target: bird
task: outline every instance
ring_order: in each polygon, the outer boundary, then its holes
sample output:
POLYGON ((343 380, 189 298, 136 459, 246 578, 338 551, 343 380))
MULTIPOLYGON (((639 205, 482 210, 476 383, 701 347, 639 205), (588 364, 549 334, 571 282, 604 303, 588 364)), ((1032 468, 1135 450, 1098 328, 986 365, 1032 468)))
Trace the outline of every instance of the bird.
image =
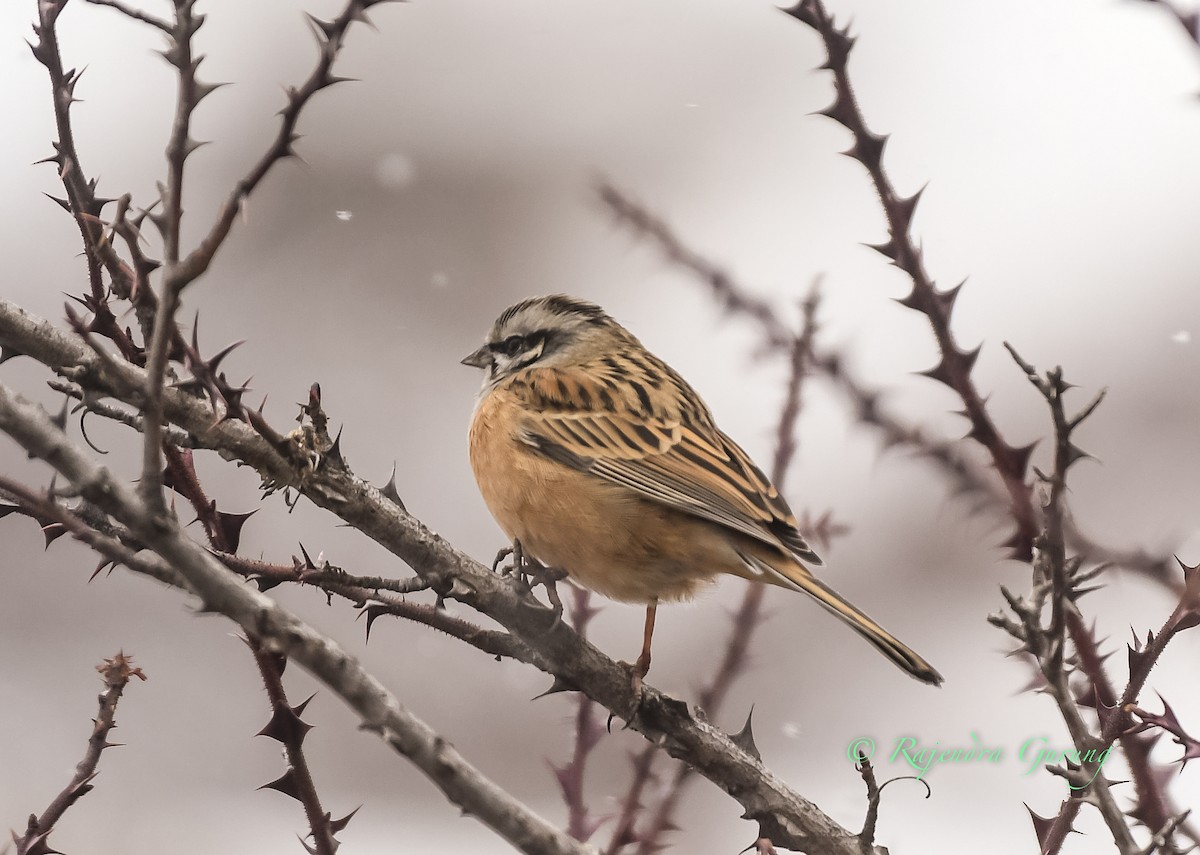
POLYGON ((819 579, 809 569, 823 563, 798 530, 796 518, 777 489, 743 449, 717 427, 710 410, 691 385, 595 303, 561 294, 528 298, 502 311, 481 346, 460 361, 485 373, 468 430, 470 464, 485 504, 514 547, 540 564, 563 571, 573 582, 615 601, 646 605, 642 652, 633 666, 635 682, 646 676, 651 662, 650 649, 658 603, 690 599, 723 573, 808 594, 908 674, 928 684, 939 685, 943 678, 927 661, 819 579))

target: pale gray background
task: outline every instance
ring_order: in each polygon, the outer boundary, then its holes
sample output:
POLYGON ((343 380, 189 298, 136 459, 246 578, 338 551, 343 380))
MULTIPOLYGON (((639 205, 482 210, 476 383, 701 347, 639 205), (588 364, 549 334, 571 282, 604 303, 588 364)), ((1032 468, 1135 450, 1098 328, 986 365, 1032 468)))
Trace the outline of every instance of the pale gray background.
MULTIPOLYGON (((964 430, 949 392, 912 373, 934 363, 926 322, 888 299, 904 294, 904 279, 860 243, 883 238, 882 216, 861 166, 835 153, 849 145, 846 131, 812 113, 831 99, 816 35, 764 2, 423 0, 375 12, 379 32, 353 31, 338 72, 363 79, 321 96, 303 119, 305 167, 289 162, 270 176, 209 276, 186 295, 209 351, 245 337, 227 370, 271 395, 267 415, 286 428, 311 381, 319 380, 355 471, 383 482, 395 458, 407 507, 480 559, 502 543, 472 484, 463 439, 479 377, 458 365, 502 307, 528 294, 564 291, 599 301, 695 383, 728 431, 765 461, 781 395, 782 366, 753 360, 754 328, 724 320, 692 280, 608 220, 589 188, 607 175, 668 218, 680 234, 788 313, 816 273, 826 273, 822 342, 841 347, 896 408, 953 436, 964 430)), ((1007 338, 1042 367, 1062 362, 1085 396, 1106 385, 1110 397, 1080 439, 1102 462, 1077 468, 1072 499, 1085 528, 1114 543, 1142 543, 1200 561, 1197 357, 1200 88, 1196 51, 1162 10, 1146 3, 862 2, 834 5, 860 35, 851 70, 872 127, 894 132, 886 165, 903 192, 930 181, 916 224, 932 273, 945 285, 970 275, 954 321, 962 342, 987 341, 975 374, 1005 432, 1019 442, 1045 435, 1044 407, 999 346, 1007 338)), ((1007 527, 967 512, 925 464, 881 449, 822 382, 809 383, 789 495, 797 508, 831 509, 853 529, 829 554, 829 580, 936 663, 948 680, 939 692, 910 680, 808 602, 774 591, 753 662, 721 724, 737 726, 753 702, 762 753, 774 770, 846 825, 860 826, 864 787, 844 758, 850 740, 870 734, 885 750, 906 734, 946 747, 970 744, 972 731, 1011 755, 1001 766, 942 767, 930 774, 931 800, 914 784, 888 789, 879 836, 895 853, 1032 852, 1035 845, 1023 802, 1049 815, 1061 800, 1060 782, 1010 757, 1027 737, 1066 738, 1048 699, 1016 692, 1028 675, 984 616, 999 607, 998 583, 1026 587, 1026 570, 1000 557, 1007 527)), ((119 714, 121 749, 105 755, 97 790, 71 811, 54 841, 68 853, 299 852, 300 807, 278 794, 253 790, 283 770, 276 744, 251 736, 268 718, 251 660, 223 620, 190 618, 183 597, 121 572, 86 585, 94 561, 81 546, 61 541, 45 556, 33 525, 11 518, 0 527, 4 558, 0 626, 0 825, 19 826, 63 785, 82 751, 99 684, 91 667, 124 647, 152 678, 130 689, 119 714)), ((366 649, 352 611, 303 591, 278 594, 357 652, 403 699, 485 770, 556 822, 564 816, 546 765, 566 757, 571 699, 529 701, 548 681, 522 664, 498 664, 424 628, 380 621, 366 649)), ((53 129, 46 77, 23 43, 34 1, 0 5, 0 74, 4 84, 2 294, 45 316, 61 318, 63 294, 84 286, 76 227, 39 193, 58 191, 52 167, 26 165, 48 154, 53 129)), ((207 2, 205 79, 236 81, 196 113, 196 136, 217 141, 193 157, 189 182, 193 237, 272 131, 282 84, 306 75, 314 52, 297 2, 207 2)), ((111 196, 128 189, 145 201, 160 173, 173 81, 154 33, 76 1, 61 20, 68 65, 87 66, 75 115, 84 164, 111 196)), ((365 805, 342 839, 351 852, 504 852, 507 846, 455 811, 412 769, 383 750, 327 692, 310 705, 308 751, 324 802, 337 814, 365 805)), ((662 610, 652 682, 688 698, 715 660, 743 583, 729 580, 693 605, 662 610)), ((406 568, 305 502, 290 516, 275 498, 246 526, 243 551, 286 561, 299 540, 354 572, 402 574, 406 568)), ((1164 591, 1118 574, 1085 602, 1112 650, 1122 648, 1130 627, 1158 627, 1170 607, 1164 591)), ((735 852, 752 839, 733 802, 701 781, 685 809, 677 851, 735 852)), ((1176 642, 1153 679, 1194 732, 1200 725, 1194 670, 1200 635, 1176 642)), ((589 784, 594 809, 609 810, 639 738, 621 733, 600 743, 589 784)), ((639 612, 612 605, 595 621, 595 640, 615 657, 635 654, 639 612)), ((201 461, 225 510, 258 508, 254 476, 201 461)), ((1110 852, 1102 825, 1089 815, 1067 852, 1110 852)), ((136 439, 93 420, 94 434, 121 467, 136 439)), ((43 373, 20 360, 3 366, 3 382, 37 393, 43 373)), ((1173 788, 1183 804, 1197 804, 1200 778, 1189 768, 1173 788)), ((5 468, 47 480, 4 441, 5 468)), ((301 700, 312 681, 292 669, 288 691, 301 700)), ((313 0, 302 7, 329 16, 338 4, 313 0)))

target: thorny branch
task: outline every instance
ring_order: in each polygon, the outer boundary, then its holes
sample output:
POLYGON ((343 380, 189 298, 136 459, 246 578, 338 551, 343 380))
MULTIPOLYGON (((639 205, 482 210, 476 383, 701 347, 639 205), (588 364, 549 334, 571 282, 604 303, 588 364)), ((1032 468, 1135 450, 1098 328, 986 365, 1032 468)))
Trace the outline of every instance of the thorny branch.
POLYGON ((132 664, 132 658, 120 651, 116 656, 101 663, 97 668, 106 686, 105 690, 99 697, 99 710, 95 719, 85 755, 76 767, 75 773, 68 785, 60 792, 40 815, 33 814, 29 816, 24 835, 17 837, 14 832, 15 855, 46 855, 55 851, 49 846, 48 837, 67 810, 80 798, 92 789, 101 755, 105 749, 117 745, 108 741, 109 732, 116 726, 115 719, 116 709, 125 688, 131 678, 146 679, 141 669, 132 664))
POLYGON ((981 348, 965 350, 958 344, 949 321, 962 284, 940 292, 926 269, 922 253, 910 231, 921 190, 909 197, 899 195, 883 167, 883 154, 888 136, 874 133, 867 126, 849 79, 847 60, 855 41, 846 28, 838 28, 820 0, 803 0, 786 12, 816 30, 824 44, 828 59, 822 67, 834 73, 835 101, 821 113, 846 127, 853 134, 853 146, 844 153, 860 162, 867 170, 880 199, 890 235, 887 242, 871 246, 909 276, 913 290, 898 302, 925 315, 941 352, 940 363, 923 374, 954 389, 964 405, 963 414, 972 425, 968 435, 987 449, 1009 495, 1009 511, 1018 528, 1010 543, 1014 556, 1028 561, 1037 525, 1025 478, 1032 445, 1018 447, 1008 444, 1000 433, 970 375, 981 348))
POLYGON ((1015 596, 1002 586, 1001 590, 1018 622, 994 614, 989 620, 1013 635, 1033 658, 1068 729, 1081 762, 1048 769, 1068 780, 1072 794, 1052 821, 1033 816, 1043 854, 1048 855, 1058 852, 1083 802, 1097 806, 1122 855, 1139 855, 1145 851, 1134 842, 1124 811, 1117 804, 1102 766, 1112 744, 1120 739, 1137 786, 1138 804, 1131 816, 1145 823, 1155 834, 1166 835, 1156 847, 1164 852, 1179 852, 1168 830, 1182 824, 1154 776, 1143 743, 1129 728, 1131 711, 1146 677, 1174 633, 1200 620, 1195 594, 1185 594, 1153 644, 1145 653, 1130 657, 1130 679, 1120 701, 1116 703, 1091 631, 1085 626, 1076 604, 1096 571, 1081 571, 1081 561, 1067 557, 1062 527, 1063 499, 1069 467, 1088 456, 1075 443, 1073 433, 1099 404, 1104 392, 1071 418, 1066 416, 1063 399, 1068 387, 1059 368, 1041 376, 1006 343, 1015 360, 1050 407, 1054 428, 1055 450, 1053 471, 1038 475, 1046 489, 1042 512, 1043 529, 1035 542, 1033 589, 1028 598, 1015 596), (1075 664, 1088 681, 1081 692, 1070 685, 1072 669, 1064 662, 1068 638, 1076 649, 1075 664), (1084 718, 1083 706, 1092 706, 1100 722, 1100 734, 1093 734, 1084 718), (1042 614, 1049 606, 1050 623, 1043 625, 1042 614))

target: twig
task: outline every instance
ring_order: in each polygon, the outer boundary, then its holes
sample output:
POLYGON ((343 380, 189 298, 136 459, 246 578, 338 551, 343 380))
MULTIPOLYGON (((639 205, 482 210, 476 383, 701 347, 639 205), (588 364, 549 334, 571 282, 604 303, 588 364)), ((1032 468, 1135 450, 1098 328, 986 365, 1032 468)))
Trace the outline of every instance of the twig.
POLYGON ((104 6, 112 8, 132 19, 156 28, 169 36, 174 32, 170 23, 137 9, 128 6, 119 0, 85 0, 89 5, 104 6))
POLYGON ((257 664, 272 710, 271 721, 258 733, 278 740, 283 745, 288 767, 284 776, 264 786, 281 792, 294 798, 302 804, 308 822, 313 843, 309 850, 312 855, 335 855, 339 842, 333 837, 337 829, 330 815, 323 810, 309 766, 303 750, 303 741, 310 727, 300 717, 308 701, 294 707, 289 702, 282 681, 282 676, 287 660, 285 656, 269 652, 256 638, 247 635, 246 640, 257 664))
MULTIPOLYGON (((592 751, 605 731, 597 720, 595 703, 583 693, 577 693, 572 756, 568 763, 554 768, 555 776, 568 809, 567 831, 576 840, 587 842, 606 818, 591 816, 584 795, 584 784, 588 760, 592 751)), ((590 604, 590 592, 572 585, 571 617, 573 626, 581 638, 587 638, 587 628, 597 609, 590 604)))
POLYGON ((91 790, 102 751, 116 744, 108 742, 108 736, 115 724, 116 709, 125 688, 131 678, 146 679, 140 668, 133 666, 131 658, 121 651, 115 656, 96 667, 107 687, 99 698, 99 708, 84 757, 76 767, 75 773, 68 785, 60 792, 40 815, 30 815, 24 836, 14 837, 17 855, 32 855, 54 851, 48 845, 47 838, 67 810, 81 797, 91 790))
POLYGON ((859 753, 856 767, 859 771, 866 786, 868 799, 868 807, 860 837, 865 851, 869 851, 874 841, 882 790, 877 781, 870 759, 865 754, 859 753))
MULTIPOLYGON (((103 418, 118 422, 141 432, 144 425, 144 419, 141 413, 106 403, 94 395, 88 395, 76 384, 50 378, 46 383, 50 388, 65 394, 78 401, 86 413, 93 413, 103 418)), ((164 442, 175 447, 186 448, 195 448, 195 440, 187 433, 168 426, 163 433, 164 442)))

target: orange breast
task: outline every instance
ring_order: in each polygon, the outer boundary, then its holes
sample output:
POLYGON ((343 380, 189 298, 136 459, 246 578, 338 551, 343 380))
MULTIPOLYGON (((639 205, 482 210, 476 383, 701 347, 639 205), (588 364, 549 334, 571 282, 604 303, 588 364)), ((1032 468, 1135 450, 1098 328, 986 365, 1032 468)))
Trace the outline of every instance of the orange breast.
POLYGON ((566 571, 575 581, 610 598, 630 602, 686 598, 718 572, 739 572, 741 563, 717 526, 637 496, 632 490, 553 461, 519 439, 521 403, 501 388, 488 395, 475 410, 469 437, 471 464, 483 498, 495 519, 510 539, 518 539, 528 553, 543 563, 566 571))

